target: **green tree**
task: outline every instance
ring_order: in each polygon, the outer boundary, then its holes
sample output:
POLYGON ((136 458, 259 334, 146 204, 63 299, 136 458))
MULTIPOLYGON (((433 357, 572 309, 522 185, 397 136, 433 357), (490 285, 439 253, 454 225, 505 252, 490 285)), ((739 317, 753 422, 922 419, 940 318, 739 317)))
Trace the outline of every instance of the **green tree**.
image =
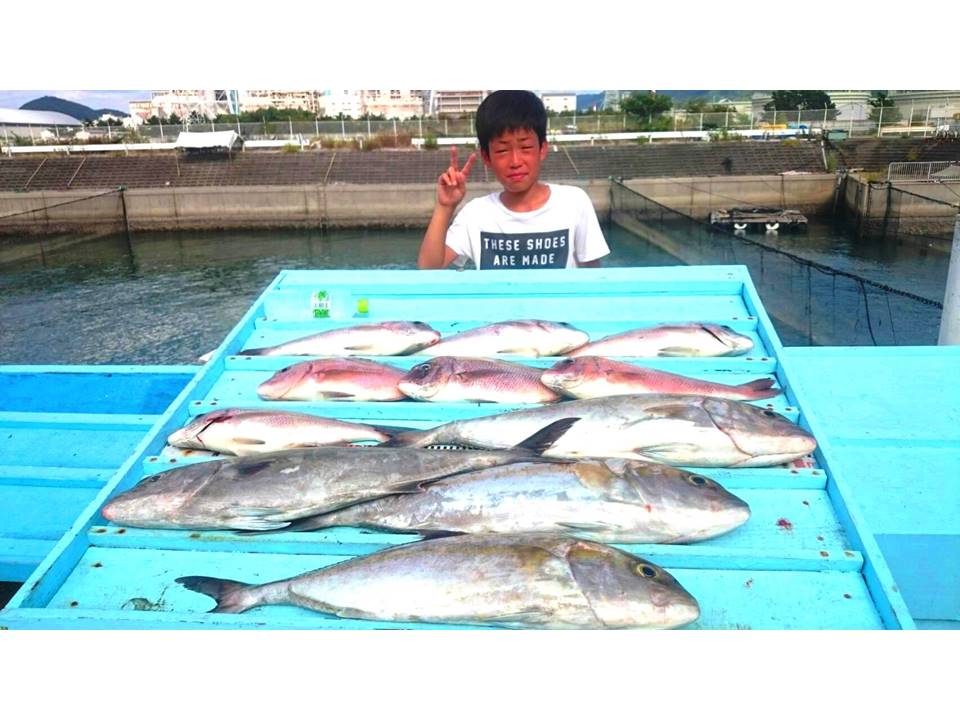
POLYGON ((183 123, 182 122, 179 116, 175 113, 171 113, 167 120, 167 124, 171 124, 175 125, 183 123))
POLYGON ((895 124, 901 121, 900 111, 896 107, 894 101, 888 97, 887 91, 878 91, 874 93, 872 98, 868 101, 871 107, 869 120, 881 122, 881 108, 883 108, 882 113, 882 123, 895 124))
POLYGON ((633 92, 627 97, 622 99, 620 103, 620 107, 622 111, 628 114, 642 117, 667 112, 672 108, 672 99, 666 95, 649 92, 633 92))
POLYGON ((788 110, 835 109, 835 104, 831 102, 828 94, 821 90, 780 90, 772 92, 772 100, 764 106, 764 110, 788 110))

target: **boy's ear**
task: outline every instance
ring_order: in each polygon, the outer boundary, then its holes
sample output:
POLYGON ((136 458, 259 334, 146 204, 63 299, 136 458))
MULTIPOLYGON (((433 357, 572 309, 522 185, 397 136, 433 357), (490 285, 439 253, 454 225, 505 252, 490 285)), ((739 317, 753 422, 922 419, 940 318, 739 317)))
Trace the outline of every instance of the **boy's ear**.
POLYGON ((484 164, 490 167, 491 163, 489 153, 481 148, 479 151, 482 160, 483 160, 484 164))
POLYGON ((540 147, 540 160, 542 161, 546 159, 549 151, 548 142, 545 140, 540 147))

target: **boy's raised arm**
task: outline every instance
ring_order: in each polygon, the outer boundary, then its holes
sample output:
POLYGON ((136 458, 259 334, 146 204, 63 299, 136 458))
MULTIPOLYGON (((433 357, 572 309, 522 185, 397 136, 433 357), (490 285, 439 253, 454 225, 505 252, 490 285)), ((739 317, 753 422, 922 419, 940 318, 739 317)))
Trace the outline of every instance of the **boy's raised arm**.
POLYGON ((445 245, 446 233, 458 204, 462 201, 466 193, 466 180, 476 159, 476 152, 470 154, 462 169, 459 168, 457 149, 455 145, 451 149, 451 159, 449 168, 439 176, 437 183, 436 201, 433 213, 418 254, 418 269, 433 269, 444 268, 456 257, 456 253, 445 245))

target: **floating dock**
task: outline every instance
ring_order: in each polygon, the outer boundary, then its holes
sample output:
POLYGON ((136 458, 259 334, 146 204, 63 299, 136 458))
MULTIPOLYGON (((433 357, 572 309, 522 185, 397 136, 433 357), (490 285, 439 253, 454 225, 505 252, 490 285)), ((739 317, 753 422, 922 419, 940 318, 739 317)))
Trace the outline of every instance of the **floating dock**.
POLYGON ((797 210, 774 208, 757 207, 753 208, 740 208, 724 209, 711 212, 709 216, 709 222, 712 226, 738 230, 738 231, 762 229, 773 231, 783 228, 793 229, 807 226, 808 222, 807 217, 797 210))
MULTIPOLYGON (((665 567, 701 604, 701 618, 690 628, 911 629, 915 624, 854 490, 845 452, 828 437, 834 425, 821 415, 822 395, 815 394, 816 378, 800 371, 801 360, 783 349, 744 266, 555 271, 491 271, 480 273, 388 271, 282 271, 155 423, 0 614, 0 626, 10 628, 417 628, 450 626, 341 619, 289 606, 261 607, 239 615, 207 614, 213 602, 174 583, 177 576, 210 574, 254 583, 279 579, 401 543, 417 541, 418 536, 341 528, 317 532, 242 537, 229 532, 163 531, 116 527, 98 513, 105 500, 158 470, 203 459, 165 449, 165 437, 195 416, 216 408, 267 406, 255 393, 257 385, 279 369, 302 359, 238 356, 242 349, 274 344, 330 328, 394 319, 425 321, 446 335, 498 320, 528 318, 567 321, 588 332, 591 338, 673 320, 723 323, 753 338, 756 348, 745 356, 718 358, 664 358, 636 361, 651 367, 731 384, 772 377, 785 394, 759 404, 772 408, 814 433, 820 444, 810 467, 712 469, 705 472, 750 504, 752 519, 729 535, 690 545, 627 545, 619 546, 665 567), (341 311, 330 318, 313 318, 313 297, 325 290, 341 311)), ((268 403, 342 419, 425 428, 457 418, 502 413, 517 406, 409 402, 381 403, 268 403)), ((415 357, 376 359, 406 369, 421 360, 415 357)), ((542 368, 554 364, 556 358, 516 359, 542 368)))

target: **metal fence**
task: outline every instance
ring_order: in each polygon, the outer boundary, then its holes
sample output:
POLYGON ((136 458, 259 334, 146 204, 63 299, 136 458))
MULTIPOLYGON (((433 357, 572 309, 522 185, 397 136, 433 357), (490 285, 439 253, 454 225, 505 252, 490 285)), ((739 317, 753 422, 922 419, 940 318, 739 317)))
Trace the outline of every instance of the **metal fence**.
MULTIPOLYGON (((939 135, 955 133, 956 120, 950 108, 934 105, 878 108, 856 105, 838 109, 780 110, 754 110, 733 107, 725 112, 691 112, 680 109, 644 116, 606 113, 551 115, 548 119, 548 133, 553 134, 597 134, 627 132, 697 132, 754 131, 761 137, 766 130, 793 129, 815 133, 835 132, 851 137, 894 135, 939 135)), ((282 140, 301 136, 317 139, 393 138, 401 145, 413 138, 447 137, 470 138, 475 136, 474 119, 469 116, 458 118, 428 117, 408 120, 324 119, 244 123, 238 122, 200 122, 176 124, 142 125, 136 128, 39 126, 13 128, 0 126, 0 140, 6 145, 77 143, 76 134, 82 130, 91 137, 86 142, 173 142, 181 131, 217 131, 234 130, 247 140, 282 140)))
POLYGON ((909 180, 928 181, 938 181, 946 179, 956 180, 960 179, 960 161, 936 161, 934 162, 891 162, 888 168, 887 181, 909 180))

